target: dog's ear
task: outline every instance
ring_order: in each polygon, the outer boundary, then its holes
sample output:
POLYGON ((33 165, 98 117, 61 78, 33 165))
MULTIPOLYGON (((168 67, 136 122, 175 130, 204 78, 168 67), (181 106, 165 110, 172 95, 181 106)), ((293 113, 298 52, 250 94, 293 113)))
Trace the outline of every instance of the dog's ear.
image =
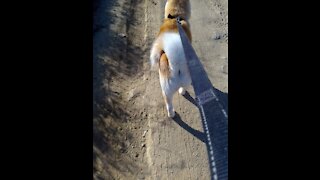
POLYGON ((168 16, 169 19, 173 19, 174 18, 170 13, 168 16))

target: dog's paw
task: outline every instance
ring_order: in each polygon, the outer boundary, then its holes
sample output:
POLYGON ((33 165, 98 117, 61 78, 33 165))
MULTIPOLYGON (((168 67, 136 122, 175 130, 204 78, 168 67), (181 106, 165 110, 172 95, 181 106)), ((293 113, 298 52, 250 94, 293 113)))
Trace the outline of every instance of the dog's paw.
POLYGON ((185 95, 186 91, 183 87, 180 87, 179 90, 179 94, 181 95, 185 95))
POLYGON ((168 117, 170 118, 174 118, 175 114, 175 111, 171 111, 173 112, 168 112, 168 117))

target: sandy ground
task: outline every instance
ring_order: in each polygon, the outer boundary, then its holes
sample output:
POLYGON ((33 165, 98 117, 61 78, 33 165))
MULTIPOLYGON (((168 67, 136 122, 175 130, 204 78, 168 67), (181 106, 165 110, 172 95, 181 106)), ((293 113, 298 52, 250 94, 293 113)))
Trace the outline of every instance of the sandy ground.
MULTIPOLYGON (((158 78, 158 73, 150 70, 149 58, 151 45, 159 29, 163 18, 165 1, 145 0, 94 0, 93 51, 94 78, 93 91, 93 113, 93 161, 94 167, 93 172, 95 180, 111 179, 210 179, 208 159, 199 111, 193 103, 180 95, 176 94, 173 101, 177 116, 173 119, 167 118, 158 78)), ((228 93, 228 17, 228 4, 227 0, 210 1, 206 0, 199 1, 191 0, 191 29, 193 37, 193 46, 204 66, 213 85, 224 93, 228 93)), ((187 91, 194 97, 192 87, 187 91)))

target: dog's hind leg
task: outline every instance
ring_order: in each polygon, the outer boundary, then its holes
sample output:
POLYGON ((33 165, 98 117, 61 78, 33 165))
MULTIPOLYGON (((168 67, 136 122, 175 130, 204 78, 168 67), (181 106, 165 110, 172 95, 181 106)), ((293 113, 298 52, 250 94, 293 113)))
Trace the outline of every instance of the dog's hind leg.
POLYGON ((186 91, 184 87, 180 87, 179 89, 179 93, 180 95, 184 95, 186 92, 186 91))
POLYGON ((171 95, 171 93, 166 95, 166 94, 163 93, 163 96, 166 104, 167 114, 168 112, 168 117, 173 118, 175 115, 175 111, 173 107, 172 101, 173 97, 173 92, 171 95))
POLYGON ((168 117, 169 117, 173 118, 175 115, 174 108, 173 110, 172 100, 174 92, 172 88, 173 87, 169 85, 170 72, 169 67, 169 62, 165 53, 163 53, 160 58, 159 69, 160 85, 161 83, 162 92, 165 102, 168 115, 168 117))
POLYGON ((186 88, 190 86, 191 84, 191 78, 188 72, 186 72, 182 78, 181 80, 182 82, 180 88, 179 86, 179 90, 178 90, 180 95, 185 95, 186 91, 186 88))

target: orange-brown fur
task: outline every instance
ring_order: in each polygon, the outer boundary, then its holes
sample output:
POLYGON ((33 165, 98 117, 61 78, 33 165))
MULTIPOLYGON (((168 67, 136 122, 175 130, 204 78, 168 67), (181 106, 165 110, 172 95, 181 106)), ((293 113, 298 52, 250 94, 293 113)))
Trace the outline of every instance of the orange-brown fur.
POLYGON ((159 72, 161 77, 164 78, 168 79, 170 75, 169 66, 169 62, 165 53, 162 53, 159 63, 159 72))
POLYGON ((169 13, 172 16, 177 17, 179 16, 184 19, 188 20, 190 17, 190 4, 189 0, 167 0, 167 1, 165 9, 165 18, 168 18, 169 13))
MULTIPOLYGON (((160 28, 160 30, 158 34, 159 37, 162 33, 167 32, 178 32, 177 22, 176 21, 178 20, 174 19, 165 19, 163 23, 160 28)), ((191 30, 190 32, 189 23, 188 25, 187 21, 183 20, 181 22, 182 27, 186 33, 187 37, 189 38, 190 42, 192 41, 191 30)))

